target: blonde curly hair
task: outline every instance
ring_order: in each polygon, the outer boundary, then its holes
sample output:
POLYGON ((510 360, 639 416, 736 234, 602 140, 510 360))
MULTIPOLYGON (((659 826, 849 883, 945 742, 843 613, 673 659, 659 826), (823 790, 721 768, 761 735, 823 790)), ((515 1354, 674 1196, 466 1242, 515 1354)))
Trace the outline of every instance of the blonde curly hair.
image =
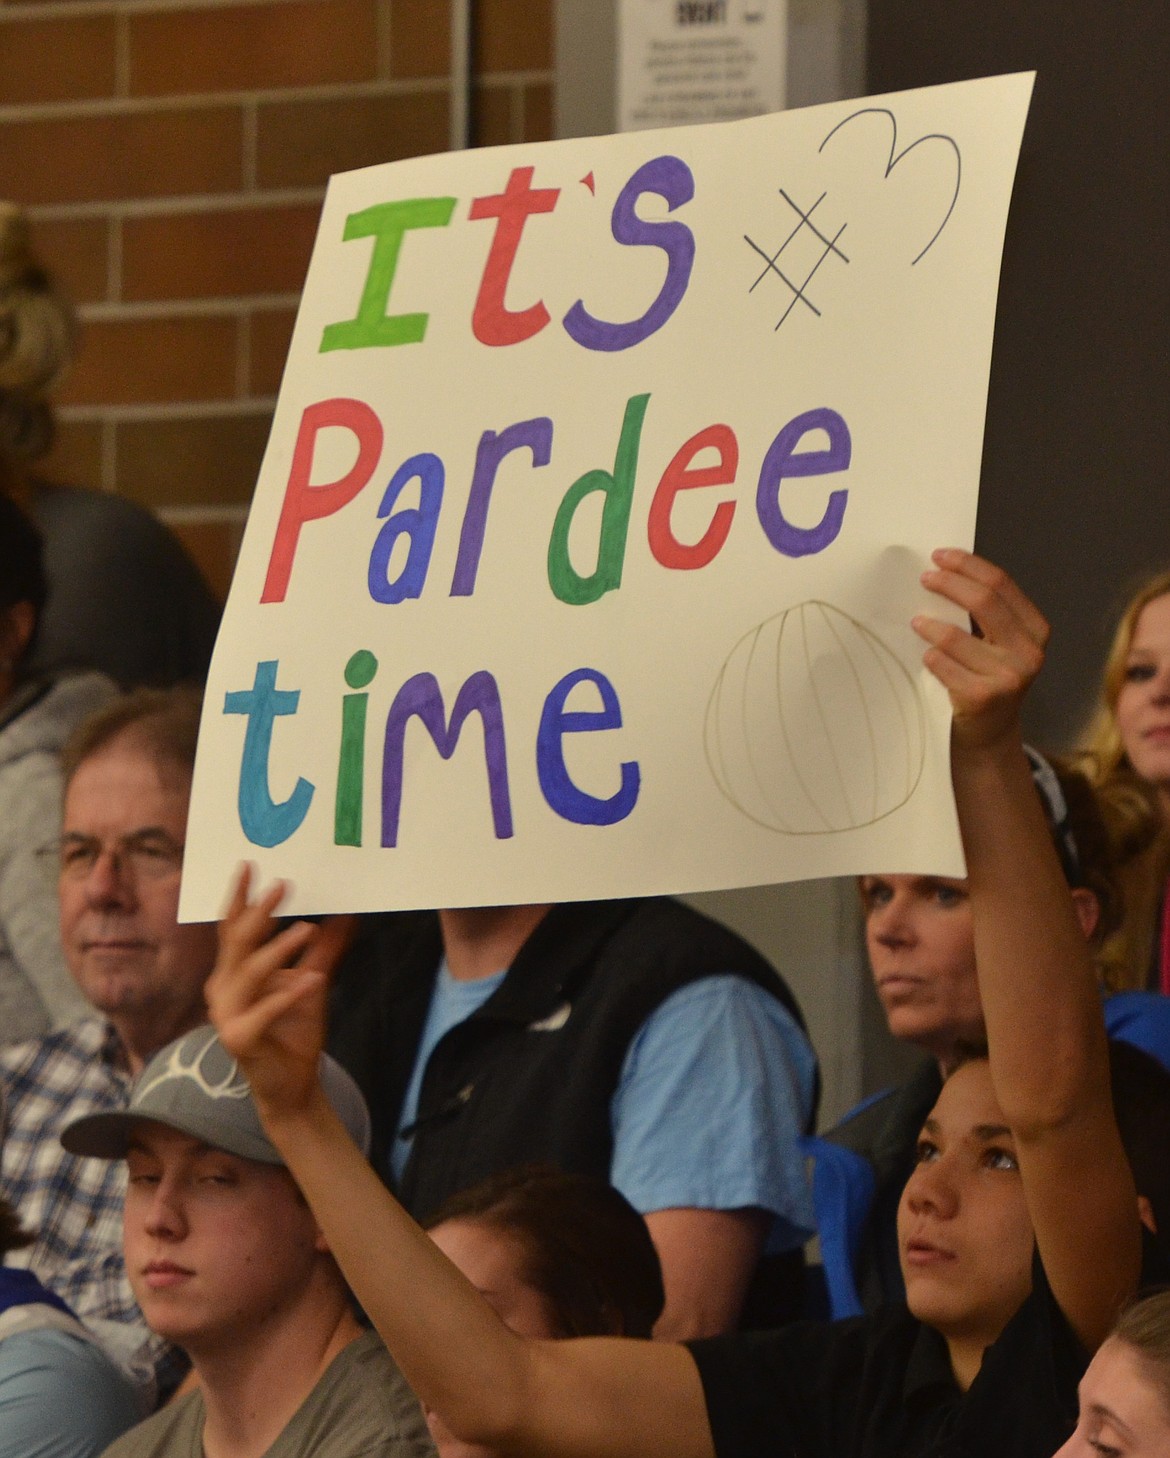
POLYGON ((72 305, 51 279, 33 251, 27 214, 14 203, 0 201, 0 454, 16 468, 47 453, 53 437, 53 413, 47 394, 66 372, 75 352, 78 328, 72 305))

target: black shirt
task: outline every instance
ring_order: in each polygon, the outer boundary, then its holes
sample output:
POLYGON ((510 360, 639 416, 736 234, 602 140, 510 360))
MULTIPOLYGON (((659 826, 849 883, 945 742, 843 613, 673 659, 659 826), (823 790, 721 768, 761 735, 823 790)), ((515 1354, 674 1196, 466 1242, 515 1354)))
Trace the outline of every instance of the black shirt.
POLYGON ((945 1341, 902 1307, 836 1324, 802 1323, 775 1331, 714 1338, 689 1344, 702 1381, 717 1458, 1051 1458, 1076 1426, 1077 1386, 1089 1359, 1050 1294, 1037 1261, 1034 1290, 989 1350, 971 1388, 964 1395, 953 1380, 945 1341))

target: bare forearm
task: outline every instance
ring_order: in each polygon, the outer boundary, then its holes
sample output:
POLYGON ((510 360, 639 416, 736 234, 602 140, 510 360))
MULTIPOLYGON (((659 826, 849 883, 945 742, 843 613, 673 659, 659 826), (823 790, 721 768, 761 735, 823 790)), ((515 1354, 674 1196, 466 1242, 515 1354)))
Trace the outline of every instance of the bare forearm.
POLYGON ((348 1282, 420 1398, 442 1412, 453 1431, 471 1441, 496 1441, 521 1405, 523 1343, 507 1330, 493 1311, 387 1191, 321 1097, 306 1111, 282 1117, 265 1110, 265 1125, 309 1203, 348 1282))
POLYGON ((266 1130, 307 1199, 335 1257, 418 1397, 437 1411, 456 1438, 522 1455, 545 1458, 712 1458, 712 1441, 697 1367, 684 1347, 620 1340, 532 1342, 516 1336, 388 1193, 340 1123, 321 1089, 318 1069, 325 1028, 327 979, 345 942, 342 924, 278 926, 275 915, 286 889, 280 882, 252 900, 250 868, 239 872, 221 929, 219 961, 208 985, 208 1007, 225 1046, 244 1068, 266 1130))
POLYGON ((969 553, 943 548, 934 553, 923 583, 972 616, 980 635, 928 618, 914 620, 916 630, 931 645, 923 660, 948 691, 952 704, 952 778, 968 864, 978 980, 991 1054, 992 1072, 1001 1108, 1018 1135, 1059 1125, 1085 1104, 1108 1107, 1106 1049, 1090 959, 1023 750, 1019 716, 1023 695, 1042 667, 1050 628, 1040 612, 1002 570, 969 553))
POLYGON ((650 1342, 596 1341, 532 1342, 517 1338, 386 1190, 322 1099, 303 1113, 265 1119, 266 1126, 315 1213, 342 1271, 415 1392, 441 1415, 452 1433, 465 1442, 556 1458, 713 1458, 698 1372, 685 1349, 650 1342))
POLYGON ((1059 1124, 1090 1097, 1097 1100, 1108 1079, 1106 1046, 1093 967, 1018 736, 1010 735, 990 747, 954 746, 952 772, 969 873, 977 968, 997 1096, 1013 1128, 1026 1137, 1031 1127, 1059 1124))
POLYGON ((953 770, 971 882, 976 958, 996 1096, 1017 1142, 1031 1217, 1050 1285, 1079 1338, 1092 1350, 1103 1338, 1139 1279, 1140 1247, 1134 1186, 1112 1113, 1107 1047, 1093 967, 1019 741, 994 751, 956 752, 953 770))
POLYGON ((972 616, 979 636, 930 617, 915 619, 915 628, 930 646, 923 660, 949 692, 952 705, 952 775, 968 863, 977 971, 996 1097, 1015 1142, 1028 1210, 1051 1290, 1077 1335, 1090 1349, 1100 1342, 1116 1317, 1118 1306, 1136 1287, 1141 1259, 1135 1191, 1112 1111, 1104 1027, 1091 964, 1022 747, 1019 719, 1021 699, 1042 666, 1049 630, 1044 617, 1002 570, 967 552, 940 548, 923 584, 972 616))
POLYGON ((978 974, 997 1100, 1015 1136, 1031 1219, 1051 1290, 1081 1341, 1091 1350, 1103 1339, 1139 1280, 1140 1242, 1133 1182, 1112 1113, 1107 1045, 1094 971, 1018 737, 990 750, 956 752, 952 771, 968 859, 978 974))

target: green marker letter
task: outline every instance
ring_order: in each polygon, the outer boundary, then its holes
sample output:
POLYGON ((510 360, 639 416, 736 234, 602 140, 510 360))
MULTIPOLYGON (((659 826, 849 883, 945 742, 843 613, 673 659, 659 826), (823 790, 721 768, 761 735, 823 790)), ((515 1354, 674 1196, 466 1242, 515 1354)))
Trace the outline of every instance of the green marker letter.
POLYGON ((375 240, 369 269, 356 318, 328 324, 323 331, 320 351, 381 347, 422 342, 429 317, 426 313, 388 315, 386 311, 404 234, 409 229, 447 226, 457 200, 449 197, 417 199, 376 205, 348 216, 343 234, 344 241, 371 236, 375 240))
MULTIPOLYGON (((334 843, 338 845, 360 846, 362 835, 362 807, 364 780, 364 758, 366 715, 368 697, 366 693, 358 692, 343 696, 341 739, 335 807, 334 843)), ((370 651, 362 649, 353 654, 346 665, 345 680, 351 689, 366 689, 377 671, 378 661, 370 651)))
POLYGON ((583 605, 598 600, 606 593, 620 586, 643 420, 650 395, 642 394, 628 399, 612 473, 600 468, 585 473, 569 488, 558 509, 551 532, 547 558, 548 581, 556 597, 570 605, 583 605), (596 567, 587 577, 578 573, 570 560, 568 543, 573 517, 583 498, 598 491, 605 494, 596 567))

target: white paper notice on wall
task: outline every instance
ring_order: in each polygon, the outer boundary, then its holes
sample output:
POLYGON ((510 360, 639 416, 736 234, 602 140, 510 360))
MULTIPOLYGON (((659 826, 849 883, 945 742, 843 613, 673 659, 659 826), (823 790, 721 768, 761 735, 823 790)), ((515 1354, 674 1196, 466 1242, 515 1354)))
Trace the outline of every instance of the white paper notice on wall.
POLYGON ((334 177, 328 191, 272 429, 211 669, 197 760, 182 895, 185 919, 215 917, 237 861, 292 881, 295 912, 501 904, 702 890, 873 870, 963 872, 948 771, 949 710, 908 624, 915 612, 940 609, 918 583, 932 547, 972 544, 1001 242, 1033 78, 1017 74, 724 124, 475 151, 410 160, 334 177))
POLYGON ((741 119, 779 110, 785 105, 787 0, 619 0, 617 15, 618 95, 618 126, 621 131, 741 119))

